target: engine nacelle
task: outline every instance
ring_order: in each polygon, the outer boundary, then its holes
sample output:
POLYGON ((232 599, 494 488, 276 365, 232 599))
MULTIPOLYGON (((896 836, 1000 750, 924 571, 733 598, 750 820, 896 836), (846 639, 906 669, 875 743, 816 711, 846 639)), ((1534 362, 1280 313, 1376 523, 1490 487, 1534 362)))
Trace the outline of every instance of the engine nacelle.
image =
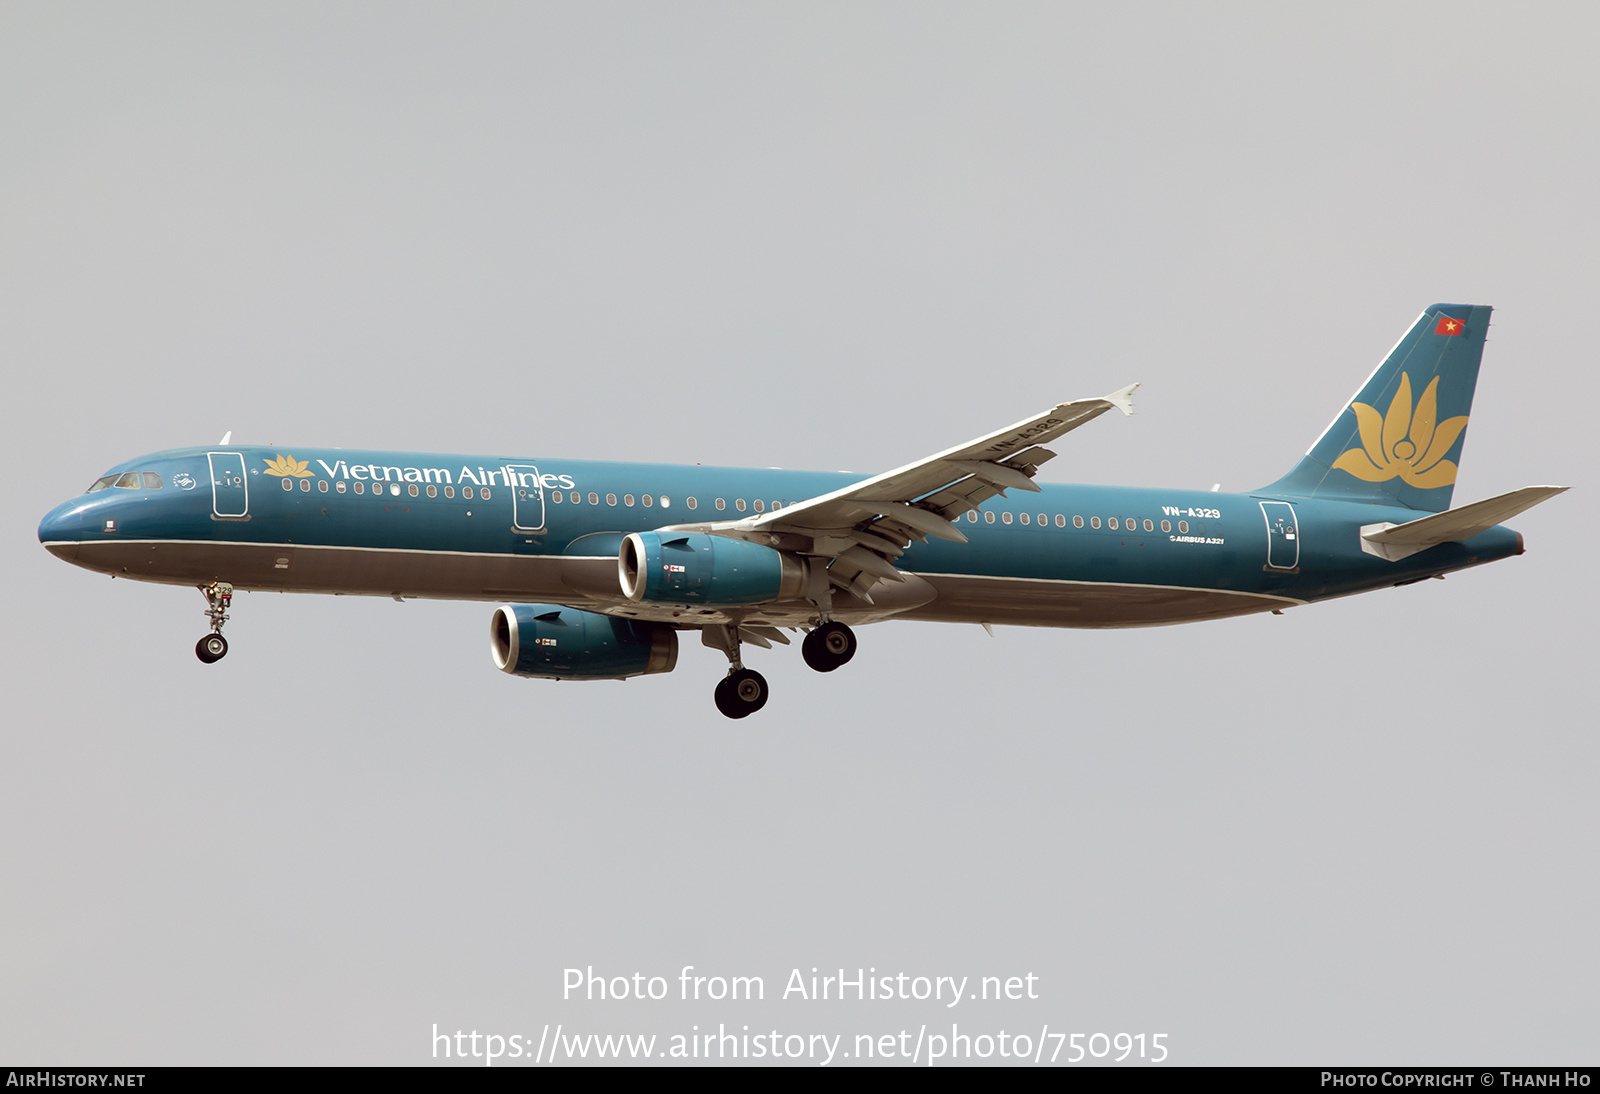
POLYGON ((795 557, 765 546, 731 538, 704 534, 644 532, 629 534, 623 541, 619 555, 619 578, 623 593, 635 601, 719 605, 752 605, 802 596, 805 586, 804 565, 795 557))
POLYGON ((610 680, 673 670, 678 654, 677 630, 665 625, 620 618, 548 604, 502 606, 496 609, 491 619, 491 650, 495 665, 503 672, 519 676, 557 679, 610 680))

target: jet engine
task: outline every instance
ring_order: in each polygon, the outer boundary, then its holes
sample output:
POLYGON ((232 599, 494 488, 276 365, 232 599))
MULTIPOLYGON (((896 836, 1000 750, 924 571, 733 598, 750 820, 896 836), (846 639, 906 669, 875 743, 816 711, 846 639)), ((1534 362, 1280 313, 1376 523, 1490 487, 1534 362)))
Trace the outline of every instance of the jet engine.
POLYGON ((506 673, 527 677, 559 679, 608 680, 673 671, 678 653, 677 631, 670 626, 615 617, 548 604, 506 605, 496 609, 491 620, 491 650, 495 665, 506 673))
POLYGON ((695 533, 632 533, 623 540, 619 554, 619 575, 622 591, 633 601, 720 605, 748 605, 801 597, 805 586, 805 565, 793 556, 765 546, 727 537, 695 533))

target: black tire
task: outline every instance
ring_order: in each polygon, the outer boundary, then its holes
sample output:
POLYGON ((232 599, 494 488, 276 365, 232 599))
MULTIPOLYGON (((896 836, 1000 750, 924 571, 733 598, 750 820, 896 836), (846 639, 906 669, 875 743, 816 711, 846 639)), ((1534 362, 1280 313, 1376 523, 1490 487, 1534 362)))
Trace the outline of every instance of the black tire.
POLYGON ((857 650, 857 641, 851 628, 841 623, 830 621, 810 632, 802 642, 802 655, 808 666, 818 672, 831 672, 849 662, 857 650))
POLYGON ((752 670, 742 669, 731 673, 717 684, 714 695, 717 708, 727 717, 735 719, 743 718, 761 709, 766 703, 769 696, 769 689, 764 677, 752 670))
POLYGON ((197 642, 195 649, 196 655, 201 662, 208 664, 214 663, 226 656, 228 649, 227 640, 219 633, 213 633, 205 636, 197 642))

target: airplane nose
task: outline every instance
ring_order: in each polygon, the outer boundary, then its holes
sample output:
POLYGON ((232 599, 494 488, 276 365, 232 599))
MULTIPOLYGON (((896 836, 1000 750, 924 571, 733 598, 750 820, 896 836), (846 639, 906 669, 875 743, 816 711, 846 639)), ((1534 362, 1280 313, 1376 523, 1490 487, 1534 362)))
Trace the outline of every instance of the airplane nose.
POLYGON ((76 557, 83 532, 82 504, 75 501, 59 506, 44 517, 39 526, 38 533, 39 540, 51 553, 64 560, 71 561, 76 557))

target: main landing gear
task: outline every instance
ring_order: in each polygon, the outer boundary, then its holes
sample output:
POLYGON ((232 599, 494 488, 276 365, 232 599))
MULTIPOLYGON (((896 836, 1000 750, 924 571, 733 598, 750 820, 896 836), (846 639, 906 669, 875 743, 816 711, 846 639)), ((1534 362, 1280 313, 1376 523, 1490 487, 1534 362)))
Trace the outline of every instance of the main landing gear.
MULTIPOLYGON (((743 666, 740 656, 741 641, 737 624, 704 627, 702 634, 704 645, 724 651, 730 662, 728 674, 716 687, 714 696, 717 709, 727 717, 737 719, 746 717, 763 708, 770 695, 767 682, 761 674, 743 666)), ((857 641, 852 629, 842 623, 827 621, 810 632, 802 642, 802 655, 808 665, 818 672, 831 672, 851 660, 857 650, 857 641)))
POLYGON ((829 621, 808 633, 802 642, 802 656, 809 667, 818 672, 831 672, 850 661, 857 649, 857 642, 852 630, 845 624, 829 621))
POLYGON ((233 586, 226 583, 215 582, 207 586, 201 586, 200 590, 207 600, 208 608, 205 613, 211 622, 211 632, 198 641, 195 648, 196 657, 202 662, 208 664, 215 663, 228 653, 228 643, 221 633, 222 627, 229 617, 227 613, 234 591, 233 586))
POLYGON ((725 653, 731 663, 728 675, 716 686, 714 697, 718 710, 727 717, 737 719, 745 717, 761 709, 770 695, 766 679, 760 674, 743 666, 740 657, 740 639, 737 624, 707 627, 701 632, 704 645, 718 649, 725 653))
POLYGON ((735 668, 717 685, 714 694, 717 707, 727 717, 736 719, 745 717, 761 709, 769 698, 769 689, 764 677, 751 669, 735 668))

